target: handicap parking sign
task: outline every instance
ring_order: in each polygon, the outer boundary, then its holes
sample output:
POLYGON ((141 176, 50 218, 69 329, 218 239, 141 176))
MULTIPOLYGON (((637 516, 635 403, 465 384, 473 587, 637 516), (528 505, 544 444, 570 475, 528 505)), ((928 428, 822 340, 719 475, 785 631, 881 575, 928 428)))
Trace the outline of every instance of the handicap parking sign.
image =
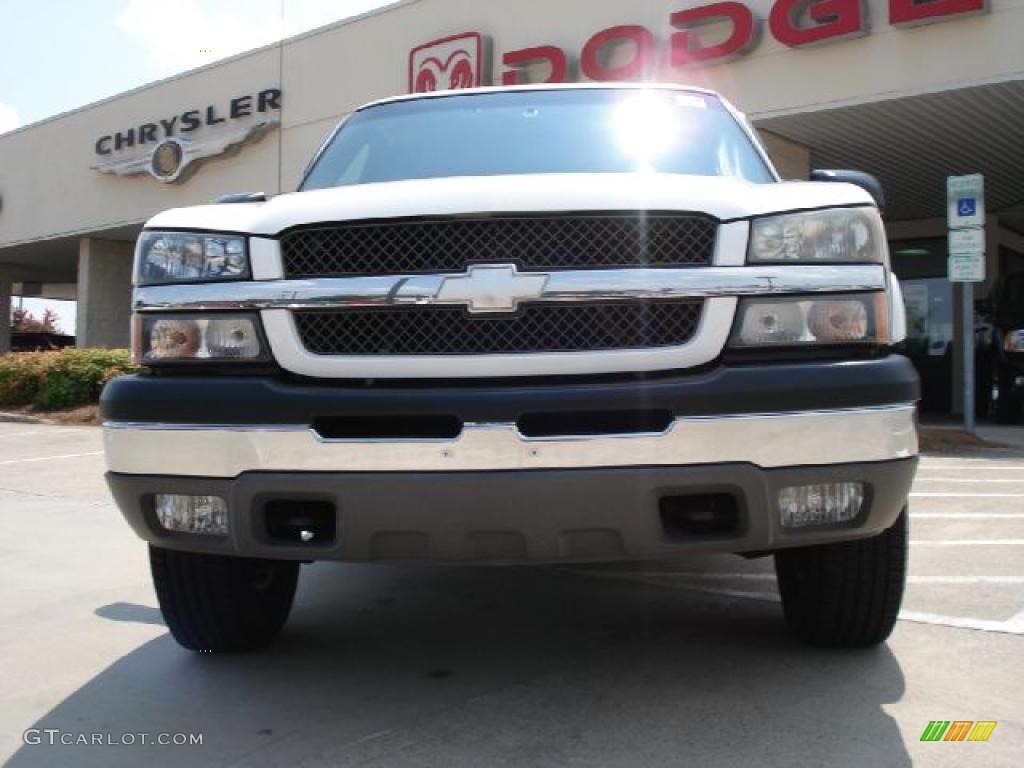
POLYGON ((984 178, 979 174, 947 178, 947 192, 948 224, 950 229, 980 228, 985 226, 984 178))
POLYGON ((958 215, 962 217, 972 217, 976 215, 977 211, 977 200, 974 198, 962 198, 958 200, 957 205, 958 215))

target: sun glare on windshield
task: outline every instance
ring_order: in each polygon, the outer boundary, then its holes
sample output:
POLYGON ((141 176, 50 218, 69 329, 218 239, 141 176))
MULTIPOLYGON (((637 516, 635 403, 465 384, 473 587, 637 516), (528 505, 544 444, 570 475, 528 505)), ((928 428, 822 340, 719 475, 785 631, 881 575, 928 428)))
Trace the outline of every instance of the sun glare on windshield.
POLYGON ((700 98, 687 96, 682 103, 670 96, 652 91, 640 91, 625 98, 615 108, 612 119, 615 138, 622 151, 637 163, 638 170, 652 172, 658 170, 658 160, 672 153, 687 137, 692 131, 692 124, 684 119, 685 113, 680 107, 704 106, 700 98))

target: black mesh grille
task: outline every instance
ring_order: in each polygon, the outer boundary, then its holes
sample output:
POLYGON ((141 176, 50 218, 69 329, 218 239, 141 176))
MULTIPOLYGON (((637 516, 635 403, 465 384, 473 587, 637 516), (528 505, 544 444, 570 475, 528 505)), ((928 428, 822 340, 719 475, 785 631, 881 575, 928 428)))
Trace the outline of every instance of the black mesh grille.
POLYGON ((299 230, 284 235, 281 240, 286 276, 291 277, 422 273, 427 272, 463 272, 469 263, 517 263, 523 270, 540 269, 699 265, 710 263, 717 229, 715 220, 691 215, 650 214, 646 215, 585 215, 538 217, 505 217, 484 219, 404 220, 381 223, 357 223, 299 230))
POLYGON ((313 354, 332 356, 367 355, 462 355, 603 350, 673 346, 684 344, 692 338, 699 322, 702 306, 700 301, 645 302, 576 304, 530 304, 509 315, 474 315, 460 307, 417 307, 353 309, 340 311, 304 311, 294 313, 304 347, 313 354))

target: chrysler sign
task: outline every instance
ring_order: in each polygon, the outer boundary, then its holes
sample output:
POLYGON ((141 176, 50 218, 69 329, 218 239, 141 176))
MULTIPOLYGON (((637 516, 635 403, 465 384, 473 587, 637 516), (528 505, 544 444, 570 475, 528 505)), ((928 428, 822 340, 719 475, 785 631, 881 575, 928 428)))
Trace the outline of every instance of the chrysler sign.
POLYGON ((99 161, 90 167, 100 172, 123 176, 147 173, 158 181, 172 183, 184 181, 203 159, 234 151, 245 144, 259 139, 278 124, 276 113, 280 111, 282 94, 280 88, 269 88, 255 93, 232 98, 223 105, 209 105, 202 109, 189 109, 177 115, 147 122, 101 136, 93 144, 99 161))
MULTIPOLYGON (((669 33, 664 37, 641 25, 624 24, 599 31, 588 39, 577 54, 557 45, 541 44, 502 53, 500 82, 506 86, 534 82, 563 83, 577 78, 598 81, 626 81, 666 75, 670 71, 723 63, 753 51, 766 33, 786 47, 801 48, 864 36, 869 32, 868 10, 863 0, 774 0, 765 20, 744 2, 725 0, 673 12, 667 19, 669 33), (712 27, 717 31, 713 38, 702 34, 712 27), (617 48, 625 48, 622 55, 611 57, 617 48), (535 72, 543 73, 539 79, 529 76, 535 72)), ((443 38, 410 51, 408 87, 411 93, 488 84, 490 73, 483 36, 472 32, 443 38)), ((909 27, 987 12, 989 0, 888 0, 888 22, 895 27, 909 27)))

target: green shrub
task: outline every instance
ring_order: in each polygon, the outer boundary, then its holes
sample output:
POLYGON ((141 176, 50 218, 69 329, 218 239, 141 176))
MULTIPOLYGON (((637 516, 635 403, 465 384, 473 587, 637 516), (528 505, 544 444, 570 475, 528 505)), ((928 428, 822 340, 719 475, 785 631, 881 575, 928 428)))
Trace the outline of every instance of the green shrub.
POLYGON ((54 410, 96 403, 106 382, 119 375, 140 371, 141 367, 133 363, 128 350, 90 349, 65 349, 56 351, 13 353, 0 356, 0 406, 31 405, 43 410, 54 410))

